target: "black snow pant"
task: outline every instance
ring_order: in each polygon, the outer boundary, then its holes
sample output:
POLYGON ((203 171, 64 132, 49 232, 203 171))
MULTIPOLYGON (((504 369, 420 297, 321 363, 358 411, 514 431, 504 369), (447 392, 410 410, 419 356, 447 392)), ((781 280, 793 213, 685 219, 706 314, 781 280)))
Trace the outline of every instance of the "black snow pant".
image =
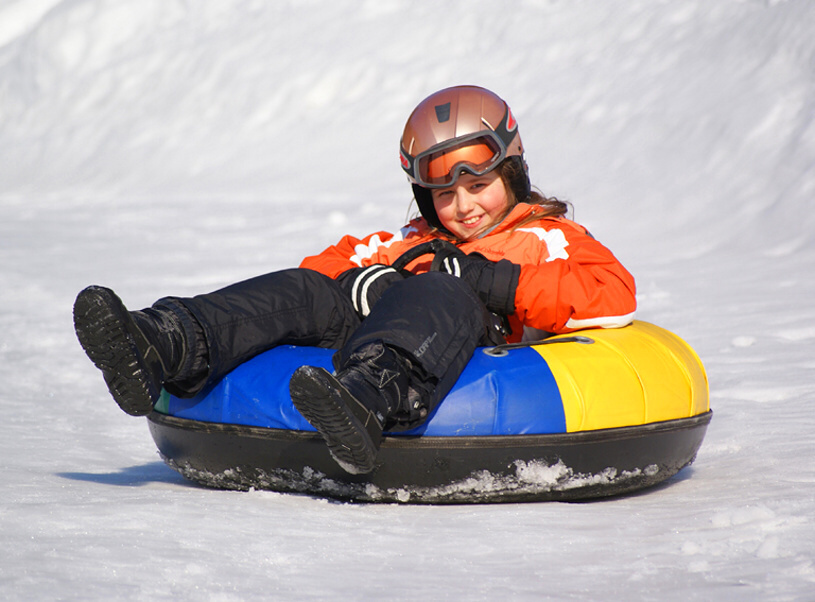
MULTIPOLYGON (((262 352, 282 344, 315 346, 337 350, 332 360, 336 370, 341 370, 354 352, 371 343, 381 343, 407 354, 413 363, 420 366, 426 378, 436 384, 428 400, 428 415, 453 387, 477 346, 505 343, 500 328, 500 320, 490 313, 469 286, 460 279, 445 273, 434 272, 408 277, 390 286, 373 306, 369 315, 363 319, 355 312, 350 293, 339 282, 315 271, 298 268, 268 274, 237 283, 212 293, 189 298, 167 298, 158 303, 181 303, 195 318, 203 331, 209 361, 206 375, 187 381, 193 385, 185 391, 183 382, 167 387, 174 395, 189 396, 214 383, 242 363, 262 352)), ((400 427, 412 428, 415 424, 400 427)))

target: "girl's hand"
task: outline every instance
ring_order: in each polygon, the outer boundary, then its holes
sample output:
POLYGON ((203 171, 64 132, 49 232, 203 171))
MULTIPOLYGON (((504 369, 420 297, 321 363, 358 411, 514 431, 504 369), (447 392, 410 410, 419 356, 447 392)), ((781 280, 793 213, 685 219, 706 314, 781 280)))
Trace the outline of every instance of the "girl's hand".
POLYGON ((430 271, 438 271, 447 273, 460 278, 469 284, 489 310, 501 315, 508 315, 515 312, 515 296, 521 267, 505 259, 495 263, 476 253, 466 254, 458 248, 451 246, 436 253, 430 271))

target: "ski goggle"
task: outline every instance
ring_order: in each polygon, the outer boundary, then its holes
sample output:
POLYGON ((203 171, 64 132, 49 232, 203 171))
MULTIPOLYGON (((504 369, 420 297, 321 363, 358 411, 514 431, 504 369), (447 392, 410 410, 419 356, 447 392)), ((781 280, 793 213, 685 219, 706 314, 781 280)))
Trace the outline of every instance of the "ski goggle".
POLYGON ((501 163, 507 155, 506 145, 494 131, 483 131, 466 136, 454 139, 425 151, 411 160, 403 151, 401 158, 403 167, 414 182, 420 186, 427 188, 443 188, 452 186, 463 171, 479 177, 489 172, 501 163))

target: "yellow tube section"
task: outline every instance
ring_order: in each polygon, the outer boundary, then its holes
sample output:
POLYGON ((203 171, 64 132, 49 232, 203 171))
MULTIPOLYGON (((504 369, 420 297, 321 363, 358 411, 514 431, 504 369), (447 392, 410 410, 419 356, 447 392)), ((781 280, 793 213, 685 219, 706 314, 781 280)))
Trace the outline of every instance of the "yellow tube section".
POLYGON ((709 410, 709 388, 706 374, 700 359, 690 346, 673 333, 647 322, 635 321, 632 325, 617 329, 596 329, 552 337, 547 342, 574 335, 590 338, 594 342, 590 344, 569 342, 533 346, 550 367, 560 390, 568 432, 584 431, 637 425, 695 416, 709 410))

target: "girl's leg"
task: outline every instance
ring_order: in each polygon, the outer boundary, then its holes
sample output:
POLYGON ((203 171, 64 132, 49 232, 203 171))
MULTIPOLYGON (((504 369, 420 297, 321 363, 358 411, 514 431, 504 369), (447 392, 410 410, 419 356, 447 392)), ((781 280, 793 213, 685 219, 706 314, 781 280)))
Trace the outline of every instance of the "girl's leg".
POLYGON ((191 298, 164 298, 146 310, 130 312, 111 289, 93 286, 80 292, 74 306, 74 318, 77 335, 88 356, 102 372, 111 394, 124 411, 135 416, 150 413, 163 387, 177 396, 191 396, 255 355, 279 344, 288 343, 336 348, 342 346, 359 323, 350 298, 335 281, 313 271, 296 269, 266 275, 239 283, 212 293, 191 298))
POLYGON ((262 352, 281 344, 306 345, 328 348, 339 348, 344 344, 360 323, 349 296, 334 280, 315 271, 304 269, 291 269, 264 275, 234 284, 214 292, 190 298, 164 298, 155 305, 179 304, 190 313, 201 327, 208 356, 208 365, 206 378, 187 377, 186 382, 195 382, 194 388, 185 390, 184 382, 172 381, 167 388, 175 394, 190 395, 215 382, 241 364, 262 352))
POLYGON ((460 279, 445 273, 431 272, 406 279, 391 286, 383 295, 370 314, 332 359, 338 372, 350 363, 358 352, 369 344, 379 342, 402 353, 410 361, 419 380, 434 385, 424 394, 418 408, 402 407, 392 418, 398 422, 391 429, 400 430, 416 427, 450 391, 479 345, 493 345, 506 342, 500 330, 500 320, 488 310, 468 285, 460 279))
POLYGON ((504 342, 494 319, 468 285, 454 276, 435 272, 408 278, 389 287, 369 315, 333 358, 337 373, 333 375, 322 369, 304 365, 295 372, 290 383, 290 393, 295 406, 323 436, 333 457, 342 468, 353 475, 373 471, 383 430, 406 430, 420 425, 453 386, 478 345, 504 342))

